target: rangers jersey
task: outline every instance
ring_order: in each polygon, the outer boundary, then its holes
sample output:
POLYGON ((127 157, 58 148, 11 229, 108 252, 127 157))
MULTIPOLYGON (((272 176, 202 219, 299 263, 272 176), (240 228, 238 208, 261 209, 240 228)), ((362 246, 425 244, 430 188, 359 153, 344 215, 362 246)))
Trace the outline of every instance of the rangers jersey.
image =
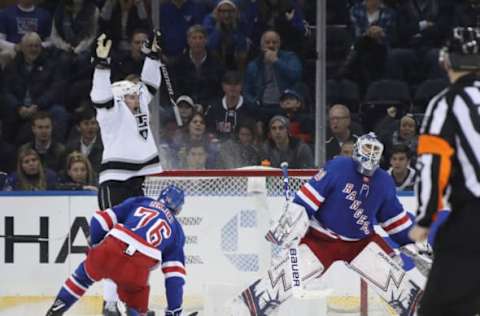
POLYGON ((146 57, 141 75, 140 102, 140 112, 134 115, 121 99, 114 99, 110 79, 111 69, 96 68, 93 77, 93 84, 90 96, 93 103, 97 109, 97 117, 100 127, 104 148, 99 176, 99 183, 111 180, 124 181, 136 176, 142 176, 162 172, 162 168, 160 164, 158 153, 150 126, 150 118, 148 106, 161 83, 160 62, 146 57))
POLYGON ((294 202, 304 206, 311 220, 310 227, 334 238, 349 241, 358 240, 374 233, 374 225, 379 224, 392 238, 396 242, 401 245, 412 242, 408 236, 408 232, 413 223, 411 219, 398 200, 394 183, 390 175, 382 169, 377 169, 371 178, 360 174, 356 169, 356 163, 351 157, 338 157, 327 162, 324 168, 320 169, 318 173, 305 183, 295 195, 294 202))
POLYGON ((136 251, 161 262, 161 267, 165 277, 165 283, 167 298, 169 306, 181 306, 182 290, 182 286, 185 282, 185 262, 183 249, 185 242, 185 236, 181 225, 167 208, 161 202, 145 197, 128 198, 122 203, 103 211, 97 211, 90 221, 90 238, 93 245, 100 243, 106 235, 112 236, 129 245, 125 252, 131 255, 136 251))

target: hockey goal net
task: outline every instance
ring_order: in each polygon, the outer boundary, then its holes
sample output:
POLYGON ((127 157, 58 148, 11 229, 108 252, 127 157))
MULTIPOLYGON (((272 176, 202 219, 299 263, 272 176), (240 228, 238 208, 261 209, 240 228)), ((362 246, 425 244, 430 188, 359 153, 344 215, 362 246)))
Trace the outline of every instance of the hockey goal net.
MULTIPOLYGON (((215 298, 215 307, 223 304, 222 300, 242 289, 264 274, 272 259, 280 250, 268 243, 264 237, 270 221, 280 215, 285 200, 283 179, 279 169, 257 167, 253 169, 221 170, 185 170, 169 171, 146 178, 145 191, 147 196, 156 198, 164 187, 174 184, 182 188, 186 194, 186 203, 179 217, 186 234, 186 244, 185 249, 188 278, 185 290, 186 303, 195 302, 204 313, 210 315, 220 315, 212 311, 211 300, 215 298), (211 288, 219 288, 222 295, 212 294, 211 288)), ((328 289, 330 294, 326 297, 326 305, 327 315, 341 315, 345 314, 366 316, 397 315, 376 295, 367 289, 367 285, 341 263, 337 263, 328 270, 317 286, 322 289, 328 289)), ((295 193, 317 170, 289 170, 289 180, 290 190, 295 193)), ((153 295, 157 289, 152 288, 153 295)), ((289 315, 287 312, 279 315, 289 315)))

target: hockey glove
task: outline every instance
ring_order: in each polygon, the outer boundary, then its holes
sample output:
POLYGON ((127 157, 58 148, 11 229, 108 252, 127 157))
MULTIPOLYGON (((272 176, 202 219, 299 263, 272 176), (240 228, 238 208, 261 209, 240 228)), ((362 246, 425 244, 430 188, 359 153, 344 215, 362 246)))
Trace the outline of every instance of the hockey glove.
POLYGON ((92 63, 97 66, 98 65, 105 67, 109 67, 111 62, 110 53, 112 44, 111 40, 107 38, 106 34, 102 33, 97 39, 97 42, 94 57, 92 57, 92 63))
POLYGON ((300 240, 305 234, 309 226, 309 220, 308 215, 304 207, 298 204, 291 202, 287 202, 283 213, 278 221, 274 222, 270 229, 265 236, 266 239, 274 244, 289 248, 298 244, 300 240))
POLYGON ((153 33, 153 37, 147 41, 145 41, 142 48, 142 52, 146 55, 152 59, 156 59, 156 60, 160 59, 162 43, 162 33, 158 30, 154 30, 153 33))
POLYGON ((165 310, 165 316, 180 316, 184 315, 182 313, 182 308, 180 308, 182 307, 178 308, 174 310, 165 310))

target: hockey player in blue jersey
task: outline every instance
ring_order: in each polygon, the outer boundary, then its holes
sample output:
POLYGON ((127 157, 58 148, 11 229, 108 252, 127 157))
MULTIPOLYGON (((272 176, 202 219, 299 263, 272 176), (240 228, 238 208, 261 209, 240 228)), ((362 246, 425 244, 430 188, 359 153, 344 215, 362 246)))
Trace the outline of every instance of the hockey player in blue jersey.
POLYGON ((181 224, 177 221, 175 216, 180 212, 184 203, 184 191, 175 186, 169 186, 161 192, 158 200, 145 197, 136 197, 130 198, 119 204, 103 211, 98 211, 92 218, 90 224, 90 237, 92 246, 88 253, 87 257, 64 283, 53 304, 47 312, 47 316, 59 316, 69 309, 87 290, 93 283, 104 278, 111 278, 118 286, 118 291, 120 298, 127 306, 127 312, 129 316, 141 316, 146 315, 148 309, 149 291, 149 272, 160 264, 165 277, 165 286, 168 305, 165 316, 180 316, 182 312, 183 286, 185 282, 184 251, 185 236, 181 224))
MULTIPOLYGON (((298 265, 302 286, 321 276, 335 261, 343 261, 376 289, 377 293, 397 311, 400 316, 413 315, 416 303, 420 296, 426 279, 417 269, 405 270, 391 248, 382 237, 375 232, 373 224, 379 224, 394 242, 401 246, 414 242, 407 236, 413 222, 398 200, 394 183, 390 175, 378 167, 384 147, 372 132, 358 138, 354 148, 353 157, 338 157, 327 162, 323 168, 297 191, 292 201, 288 202, 280 219, 273 224, 266 237, 271 241, 286 248, 296 247, 298 255, 298 265)), ((291 251, 287 251, 285 256, 277 260, 268 271, 267 276, 254 282, 237 297, 228 303, 226 315, 243 316, 247 315, 256 316, 270 315, 276 308, 293 294, 296 271, 289 262, 294 260, 288 256, 291 251)))

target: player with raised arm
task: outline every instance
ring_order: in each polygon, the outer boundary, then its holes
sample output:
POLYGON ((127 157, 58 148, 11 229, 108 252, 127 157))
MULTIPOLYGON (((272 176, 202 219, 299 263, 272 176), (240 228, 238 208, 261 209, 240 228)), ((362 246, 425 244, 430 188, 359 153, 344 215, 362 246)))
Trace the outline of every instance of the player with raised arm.
MULTIPOLYGON (((402 316, 412 315, 425 283, 425 277, 416 269, 405 271, 394 256, 394 252, 384 239, 374 231, 374 224, 379 224, 400 247, 414 242, 407 235, 413 223, 408 213, 404 210, 397 197, 394 183, 390 175, 378 167, 384 147, 372 132, 358 138, 354 148, 353 157, 338 157, 328 161, 323 168, 297 191, 292 201, 288 202, 280 219, 274 223, 267 235, 267 239, 286 248, 298 245, 298 262, 301 280, 304 286, 319 277, 336 261, 342 261, 375 288, 376 292, 402 316)), ((296 279, 290 275, 294 272, 289 261, 291 257, 287 254, 277 259, 268 271, 265 277, 254 282, 238 296, 228 303, 226 315, 242 316, 246 315, 257 316, 269 315, 293 294, 292 284, 296 279)))
MULTIPOLYGON (((162 172, 158 152, 150 125, 150 115, 148 106, 160 85, 161 80, 159 56, 161 49, 157 43, 159 34, 155 32, 154 39, 142 50, 148 55, 145 59, 140 79, 127 77, 129 79, 111 83, 110 56, 111 41, 103 34, 98 37, 94 60, 95 68, 90 96, 93 103, 97 110, 97 120, 99 124, 104 147, 99 175, 99 182, 98 201, 100 209, 107 209, 133 196, 144 196, 143 187, 145 175, 162 172)), ((115 284, 108 280, 104 281, 104 316, 120 316, 117 306, 118 297, 115 284)))
POLYGON ((61 316, 82 296, 93 283, 105 278, 112 279, 118 286, 118 292, 121 300, 126 303, 128 316, 142 316, 147 314, 149 298, 149 272, 160 264, 165 277, 166 295, 168 306, 165 312, 166 316, 182 316, 183 286, 185 282, 184 251, 185 237, 181 224, 177 221, 176 216, 181 210, 184 203, 184 191, 174 185, 164 188, 157 200, 142 196, 129 198, 122 203, 102 211, 97 211, 90 221, 90 237, 91 247, 86 258, 65 282, 59 292, 53 304, 48 311, 47 316, 61 316))

